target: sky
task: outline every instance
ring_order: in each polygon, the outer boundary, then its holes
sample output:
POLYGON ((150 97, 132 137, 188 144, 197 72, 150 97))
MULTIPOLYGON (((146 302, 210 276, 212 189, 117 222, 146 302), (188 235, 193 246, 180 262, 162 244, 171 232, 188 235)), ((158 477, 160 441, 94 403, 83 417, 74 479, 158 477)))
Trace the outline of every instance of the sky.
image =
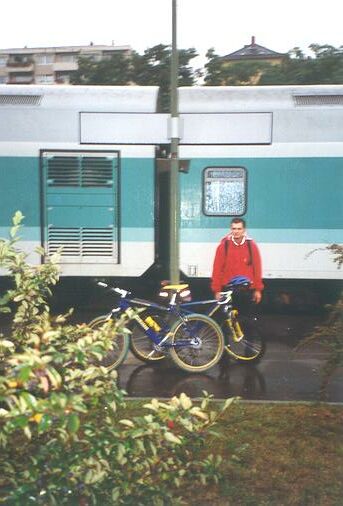
MULTIPOLYGON (((194 47, 201 56, 190 63, 195 67, 204 65, 206 51, 213 46, 217 55, 223 56, 239 49, 251 42, 251 37, 255 35, 256 43, 278 52, 284 53, 295 47, 299 47, 306 53, 310 54, 308 47, 311 43, 327 44, 337 47, 343 45, 343 35, 342 24, 343 4, 341 0, 331 0, 321 3, 310 0, 288 0, 280 3, 270 0, 177 0, 177 46, 184 49, 194 47)), ((40 47, 53 46, 100 44, 128 45, 141 54, 146 49, 160 43, 171 44, 172 33, 171 26, 171 12, 172 0, 60 0, 53 2, 45 0, 15 1, 3 1, 1 8, 0 48, 40 47)))

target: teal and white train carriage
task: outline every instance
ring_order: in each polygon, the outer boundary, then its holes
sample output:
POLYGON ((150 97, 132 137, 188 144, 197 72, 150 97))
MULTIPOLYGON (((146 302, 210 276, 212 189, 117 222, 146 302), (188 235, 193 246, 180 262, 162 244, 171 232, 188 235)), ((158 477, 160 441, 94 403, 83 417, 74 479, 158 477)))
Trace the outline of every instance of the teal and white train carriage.
MULTIPOLYGON (((20 245, 30 253, 30 261, 38 263, 42 260, 33 250, 41 243, 50 254, 62 246, 62 275, 82 277, 140 277, 158 266, 167 269, 168 211, 165 164, 158 163, 156 153, 161 153, 170 143, 169 117, 157 111, 158 87, 9 86, 0 87, 0 236, 6 236, 13 213, 19 209, 26 217, 20 245)), ((342 276, 325 247, 332 243, 343 243, 342 221, 343 217, 343 86, 322 86, 216 87, 180 88, 179 93, 180 125, 180 158, 190 161, 188 171, 180 175, 180 266, 184 277, 207 279, 210 275, 216 245, 227 232, 232 216, 242 216, 247 220, 249 233, 261 246, 265 280, 337 280, 342 276)))
POLYGON ((180 157, 190 160, 189 174, 182 177, 181 212, 181 269, 190 276, 210 277, 215 247, 228 230, 228 224, 233 216, 241 216, 247 220, 249 234, 260 244, 263 261, 264 279, 302 280, 307 279, 343 279, 326 246, 343 241, 343 86, 325 86, 204 87, 180 88, 180 110, 183 123, 180 157))
POLYGON ((33 263, 41 263, 41 258, 34 252, 35 247, 42 244, 50 255, 62 246, 62 276, 127 276, 140 277, 155 261, 155 157, 154 120, 158 95, 158 87, 138 87, 18 86, 0 86, 0 185, 1 191, 0 236, 5 237, 14 212, 19 209, 25 216, 21 245, 28 252, 33 263))

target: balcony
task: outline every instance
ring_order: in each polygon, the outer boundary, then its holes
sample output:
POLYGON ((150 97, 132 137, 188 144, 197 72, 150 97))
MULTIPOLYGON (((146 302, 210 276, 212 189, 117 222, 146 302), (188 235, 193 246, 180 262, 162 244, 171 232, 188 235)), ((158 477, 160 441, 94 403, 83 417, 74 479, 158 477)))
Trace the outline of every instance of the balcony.
POLYGON ((7 68, 9 73, 11 74, 16 72, 25 73, 30 72, 30 73, 34 71, 34 62, 32 58, 31 57, 27 57, 11 56, 8 61, 7 64, 7 68))
POLYGON ((24 76, 22 75, 18 76, 14 75, 10 75, 8 80, 8 84, 33 84, 34 80, 34 78, 32 74, 29 74, 24 76))

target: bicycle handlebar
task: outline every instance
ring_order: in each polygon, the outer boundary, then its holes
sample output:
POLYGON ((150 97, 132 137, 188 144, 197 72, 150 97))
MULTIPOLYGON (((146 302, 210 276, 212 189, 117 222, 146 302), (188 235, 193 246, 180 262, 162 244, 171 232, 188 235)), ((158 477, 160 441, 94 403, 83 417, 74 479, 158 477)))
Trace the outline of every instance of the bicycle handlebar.
POLYGON ((227 290, 229 291, 221 292, 220 291, 220 295, 223 297, 226 297, 222 300, 216 302, 220 305, 222 305, 226 304, 230 301, 233 291, 233 290, 227 290))
MULTIPOLYGON (((125 298, 132 293, 128 291, 117 287, 112 287, 107 284, 103 282, 97 282, 97 285, 100 286, 104 288, 108 288, 112 291, 120 295, 121 298, 125 298)), ((223 300, 217 301, 219 300, 216 301, 218 305, 224 305, 228 303, 230 301, 233 290, 229 290, 227 291, 220 292, 220 293, 223 298, 223 300)), ((140 303, 144 302, 137 299, 136 303, 137 302, 140 303)), ((176 301, 173 301, 172 305, 174 305, 176 301)))
POLYGON ((108 288, 112 291, 116 292, 118 294, 123 298, 127 297, 131 292, 128 291, 117 287, 112 287, 107 284, 102 282, 98 282, 97 285, 106 288, 108 288))

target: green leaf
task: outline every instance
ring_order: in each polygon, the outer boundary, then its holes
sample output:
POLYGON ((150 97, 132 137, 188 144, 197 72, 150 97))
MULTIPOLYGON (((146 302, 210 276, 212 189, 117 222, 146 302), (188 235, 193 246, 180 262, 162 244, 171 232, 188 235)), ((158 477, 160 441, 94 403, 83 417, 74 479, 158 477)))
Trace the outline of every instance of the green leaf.
POLYGON ((8 307, 0 307, 0 313, 11 313, 11 309, 8 307))
POLYGON ((171 443, 177 444, 181 444, 182 442, 182 440, 178 437, 173 434, 174 433, 169 432, 165 432, 164 436, 166 440, 167 441, 171 443))
POLYGON ((24 432, 28 439, 31 439, 32 435, 31 431, 27 425, 24 429, 24 432))
POLYGON ((20 210, 16 211, 13 217, 12 221, 14 226, 16 226, 20 225, 25 216, 19 211, 20 210))
POLYGON ((35 397, 31 394, 27 392, 22 392, 20 395, 20 397, 24 399, 27 405, 31 408, 35 409, 37 405, 37 401, 35 397))
POLYGON ((119 499, 121 493, 119 488, 118 487, 113 489, 112 490, 112 503, 115 504, 116 504, 118 499, 119 499))
POLYGON ((123 419, 119 421, 119 423, 128 427, 134 427, 134 423, 130 420, 127 419, 123 419))
POLYGON ((80 426, 80 421, 78 415, 75 413, 73 413, 68 416, 67 428, 70 433, 76 433, 78 430, 80 426))
POLYGON ((50 415, 44 414, 40 422, 39 423, 39 432, 43 432, 47 430, 52 424, 52 419, 50 415))
POLYGON ((223 406, 222 411, 226 410, 232 403, 240 399, 238 398, 240 397, 234 397, 226 399, 223 406))
POLYGON ((23 382, 26 382, 29 378, 32 370, 31 366, 26 366, 21 367, 18 375, 18 379, 23 382))

